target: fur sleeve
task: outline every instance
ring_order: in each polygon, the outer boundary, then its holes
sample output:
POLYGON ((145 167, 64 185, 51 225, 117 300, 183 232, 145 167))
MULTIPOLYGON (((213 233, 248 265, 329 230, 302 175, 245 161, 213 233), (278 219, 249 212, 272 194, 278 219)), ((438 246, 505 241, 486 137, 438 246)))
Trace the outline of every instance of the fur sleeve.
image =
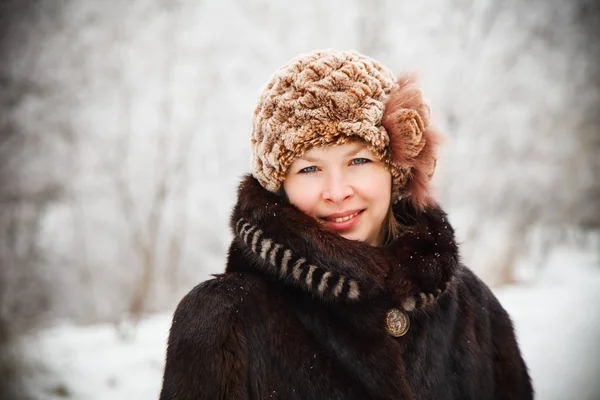
POLYGON ((246 374, 247 360, 244 333, 239 322, 239 306, 234 299, 235 289, 223 279, 218 278, 203 283, 190 292, 180 303, 175 312, 168 341, 165 368, 160 400, 246 399, 246 374))

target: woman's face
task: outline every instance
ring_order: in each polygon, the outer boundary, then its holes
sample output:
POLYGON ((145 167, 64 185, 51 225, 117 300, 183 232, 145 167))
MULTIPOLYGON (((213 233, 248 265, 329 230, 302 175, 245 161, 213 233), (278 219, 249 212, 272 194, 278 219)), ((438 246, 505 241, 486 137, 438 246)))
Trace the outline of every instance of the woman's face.
POLYGON ((372 245, 380 245, 383 232, 382 226, 391 203, 391 174, 364 143, 348 143, 348 144, 320 147, 314 147, 292 163, 286 176, 283 186, 289 201, 307 214, 321 221, 347 239, 367 242, 372 245))

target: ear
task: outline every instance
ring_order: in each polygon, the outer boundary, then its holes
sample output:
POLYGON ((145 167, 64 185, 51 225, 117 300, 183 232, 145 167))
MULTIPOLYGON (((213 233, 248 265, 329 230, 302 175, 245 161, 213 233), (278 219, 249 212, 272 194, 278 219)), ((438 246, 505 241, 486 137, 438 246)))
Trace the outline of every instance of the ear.
POLYGON ((430 118, 429 106, 424 102, 421 89, 416 85, 416 78, 414 74, 401 74, 398 79, 396 87, 391 91, 385 106, 382 123, 389 136, 392 162, 399 170, 406 171, 405 183, 401 190, 404 200, 411 202, 416 209, 423 210, 436 202, 433 196, 433 191, 430 184, 435 170, 437 157, 437 148, 443 139, 443 134, 429 126, 430 118))

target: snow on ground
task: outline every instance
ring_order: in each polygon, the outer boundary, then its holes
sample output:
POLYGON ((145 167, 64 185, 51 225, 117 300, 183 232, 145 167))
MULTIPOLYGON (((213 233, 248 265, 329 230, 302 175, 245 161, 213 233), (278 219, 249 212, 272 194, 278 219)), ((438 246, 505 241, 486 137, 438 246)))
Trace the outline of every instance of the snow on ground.
MULTIPOLYGON (((600 302, 600 270, 597 255, 570 250, 556 251, 539 278, 533 283, 525 283, 496 290, 498 297, 513 318, 522 350, 529 367, 539 399, 558 400, 570 399, 587 400, 600 400, 600 314, 597 309, 600 302)), ((123 341, 112 324, 83 327, 63 326, 43 331, 22 339, 21 346, 27 350, 22 360, 28 372, 24 385, 35 399, 127 400, 138 399, 157 399, 160 388, 165 348, 171 315, 159 315, 142 321, 134 337, 123 341)))
POLYGON ((82 327, 63 326, 47 330, 23 339, 20 344, 25 351, 24 363, 27 374, 23 383, 26 391, 31 393, 32 398, 42 400, 58 399, 97 400, 113 400, 157 399, 161 384, 164 355, 168 333, 171 321, 171 315, 158 315, 141 322, 134 338, 124 339, 111 324, 82 327), (42 363, 36 365, 36 360, 42 363))
POLYGON ((598 254, 582 253, 571 250, 562 249, 554 252, 540 279, 533 284, 507 287, 495 291, 498 297, 513 319, 522 351, 531 373, 538 399, 564 400, 568 399, 589 400, 600 400, 600 394, 600 287, 600 264, 598 254))

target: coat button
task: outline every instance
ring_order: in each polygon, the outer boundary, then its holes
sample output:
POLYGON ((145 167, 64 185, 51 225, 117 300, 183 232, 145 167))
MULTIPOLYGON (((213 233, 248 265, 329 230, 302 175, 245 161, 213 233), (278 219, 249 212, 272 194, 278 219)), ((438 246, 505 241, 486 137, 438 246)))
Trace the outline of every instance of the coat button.
POLYGON ((410 321, 408 315, 404 312, 395 308, 393 308, 387 311, 386 318, 386 329, 392 336, 396 337, 400 337, 406 334, 409 329, 410 321))

